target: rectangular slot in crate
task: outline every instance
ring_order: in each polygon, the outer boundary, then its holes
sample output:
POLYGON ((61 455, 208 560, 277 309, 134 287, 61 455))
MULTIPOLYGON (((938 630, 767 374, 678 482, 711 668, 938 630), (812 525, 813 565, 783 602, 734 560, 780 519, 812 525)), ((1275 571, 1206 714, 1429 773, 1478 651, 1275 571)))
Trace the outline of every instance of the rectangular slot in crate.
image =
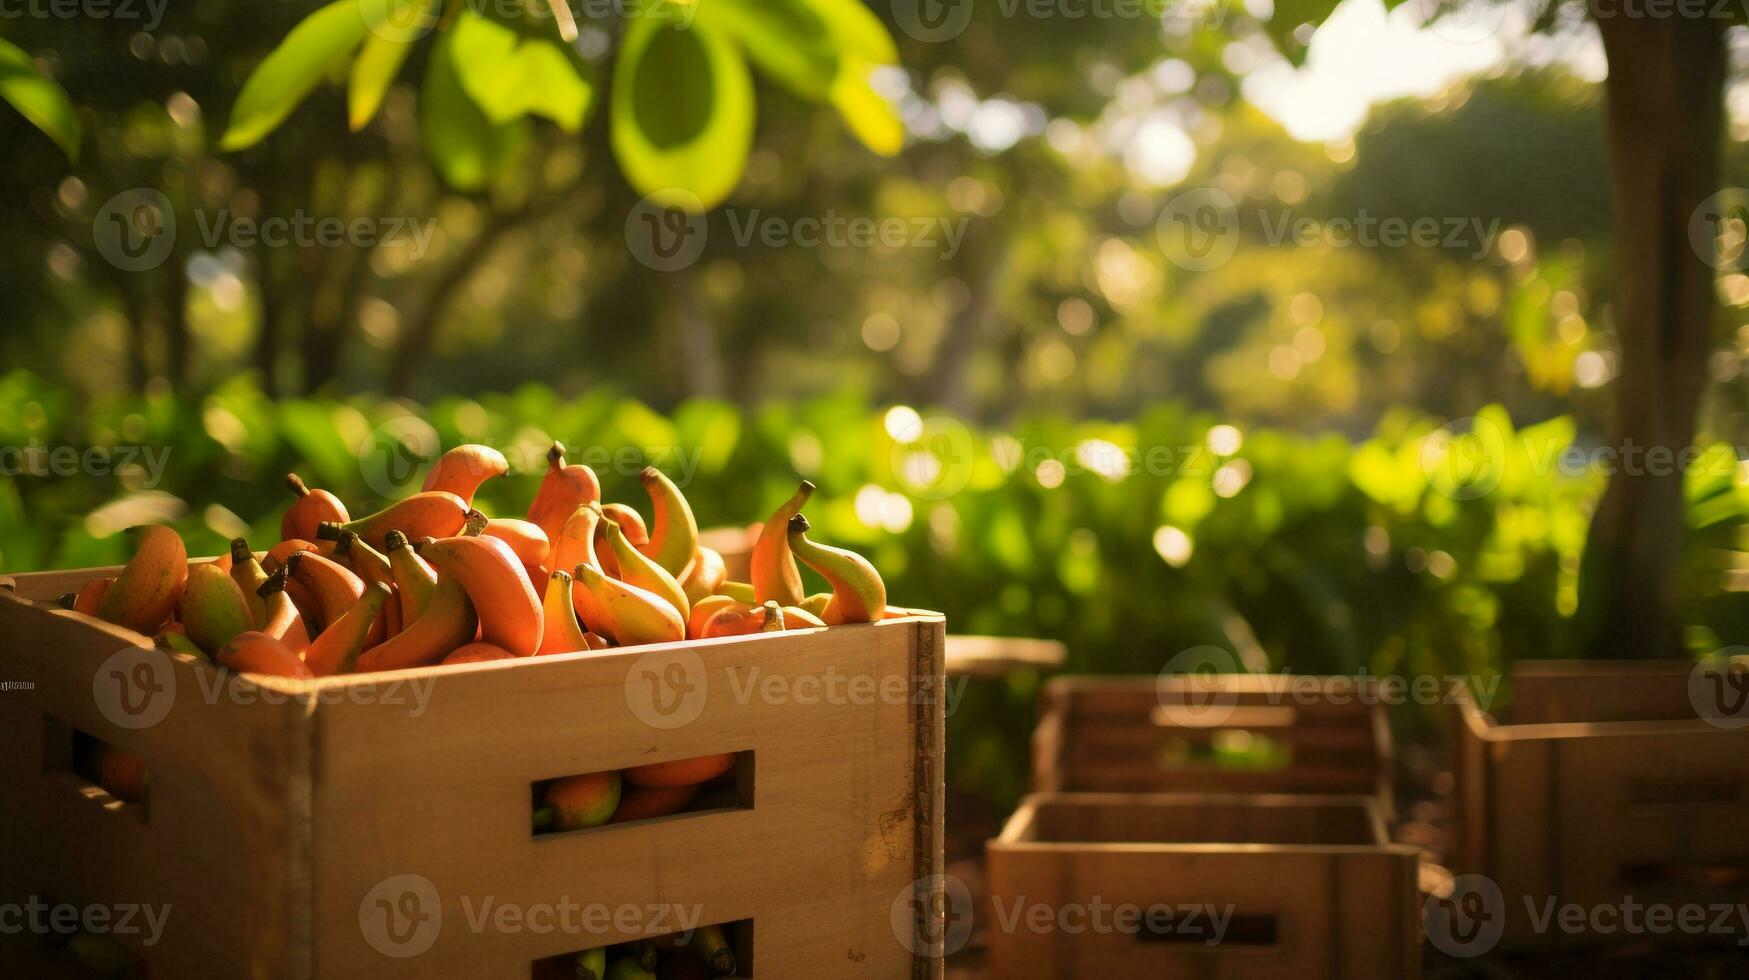
POLYGON ((663 760, 612 773, 615 778, 609 783, 601 779, 609 773, 577 774, 538 781, 532 785, 533 831, 537 837, 566 833, 583 833, 636 825, 646 821, 689 818, 754 808, 756 760, 753 750, 677 760, 663 760), (667 772, 650 772, 651 767, 667 767, 667 772))
POLYGON ((1393 747, 1388 718, 1371 682, 1347 678, 1244 674, 1206 675, 1196 682, 1160 677, 1061 677, 1051 680, 1041 698, 1041 716, 1034 740, 1034 788, 1042 792, 1178 792, 1374 794, 1390 815, 1393 747))
MULTIPOLYGON (((17 576, 0 593, 0 677, 34 685, 0 695, 0 832, 34 843, 0 863, 0 896, 79 895, 94 903, 151 902, 174 908, 160 943, 134 950, 154 976, 411 977, 523 980, 534 961, 583 947, 580 936, 519 926, 566 902, 697 909, 700 922, 757 922, 762 976, 940 977, 942 964, 893 927, 892 904, 918 880, 937 881, 942 862, 943 620, 927 614, 869 624, 317 680, 243 679, 189 658, 161 655, 135 634, 52 605, 54 597, 114 568, 17 576), (531 834, 530 786, 560 774, 597 772, 734 750, 757 765, 757 804, 628 824, 600 833, 531 834), (69 790, 70 773, 43 771, 53 751, 45 715, 152 762, 151 820, 120 819, 69 790), (162 717, 120 717, 94 697, 94 682, 119 657, 151 661, 162 717), (881 692, 903 677, 902 696, 827 703, 804 695, 830 673, 871 677, 881 692), (694 695, 651 713, 646 680, 679 664, 694 695), (735 681, 753 670, 769 681, 747 695, 735 681)), ((589 938, 618 943, 669 930, 650 921, 589 938)), ((938 887, 925 907, 940 909, 938 887)))
POLYGON ((1217 794, 1117 794, 1071 793, 1028 796, 999 837, 989 843, 990 945, 995 975, 1012 978, 1079 976, 1142 980, 1185 977, 1237 980, 1280 977, 1414 976, 1421 946, 1414 849, 1389 843, 1376 800, 1369 797, 1217 794))
MULTIPOLYGON (((602 959, 609 970, 618 959, 631 959, 647 969, 653 961, 658 976, 695 977, 721 976, 733 980, 757 980, 755 960, 755 922, 750 919, 736 922, 695 924, 700 928, 691 928, 648 938, 643 941, 613 946, 587 945, 560 955, 536 960, 532 965, 532 980, 577 980, 581 957, 590 950, 603 949, 602 959), (725 946, 732 961, 732 973, 715 973, 712 966, 729 968, 728 964, 710 962, 708 958, 721 955, 718 950, 725 946), (699 943, 696 938, 704 934, 703 926, 712 926, 720 932, 710 943, 699 943)), ((585 962, 592 970, 597 964, 585 962)))
MULTIPOLYGON (((1452 708, 1455 830, 1452 869, 1490 877, 1499 888, 1505 903, 1503 944, 1509 948, 1580 946, 1634 940, 1632 932, 1538 928, 1531 910, 1552 901, 1589 908, 1619 908, 1625 901, 1672 906, 1728 906, 1749 901, 1749 848, 1739 830, 1749 818, 1749 728, 1716 723, 1701 715, 1708 689, 1695 683, 1695 663, 1674 661, 1523 661, 1512 668, 1510 710, 1496 717, 1465 697, 1452 708)), ((1690 934, 1692 941, 1733 943, 1744 935, 1690 934)), ((1682 941, 1685 934, 1674 930, 1659 940, 1682 941)))

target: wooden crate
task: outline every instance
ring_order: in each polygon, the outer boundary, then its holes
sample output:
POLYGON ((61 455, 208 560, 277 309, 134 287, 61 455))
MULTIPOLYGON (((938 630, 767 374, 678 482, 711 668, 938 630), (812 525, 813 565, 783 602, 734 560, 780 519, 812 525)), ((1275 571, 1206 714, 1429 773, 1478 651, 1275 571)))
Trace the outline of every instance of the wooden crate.
POLYGON ((1392 738, 1387 714, 1372 684, 1349 678, 1250 674, 1204 676, 1199 683, 1213 686, 1231 709, 1209 713, 1170 708, 1208 698, 1208 690, 1185 678, 1065 676, 1049 681, 1041 698, 1041 715, 1034 739, 1034 788, 1041 792, 1178 792, 1375 794, 1388 817, 1391 812, 1392 738), (1219 763, 1215 748, 1261 737, 1285 751, 1266 768, 1237 768, 1219 763))
POLYGON ((1008 979, 1099 976, 1103 980, 1217 980, 1416 977, 1421 943, 1415 849, 1389 843, 1376 799, 1362 796, 1203 794, 1038 794, 1027 798, 987 851, 990 904, 987 918, 993 975, 1008 979), (1108 908, 1172 909, 1177 925, 1143 920, 1141 929, 1106 929, 1069 933, 1064 927, 1097 902, 1108 908), (1227 920, 1217 943, 1208 910, 1187 919, 1187 908, 1217 909, 1227 920))
MULTIPOLYGON (((1590 908, 1633 902, 1677 905, 1749 902, 1749 754, 1749 728, 1723 728, 1700 717, 1688 695, 1694 663, 1681 661, 1525 661, 1513 667, 1511 715, 1504 723, 1465 697, 1454 705, 1455 835, 1452 870, 1488 876, 1498 887, 1504 908, 1504 945, 1550 947, 1648 939, 1628 932, 1567 934, 1555 929, 1536 930, 1530 909, 1553 899, 1590 908)), ((1684 938, 1674 931, 1660 940, 1684 938)))
POLYGON ((137 635, 43 602, 104 570, 15 576, 15 592, 0 588, 0 680, 35 685, 0 693, 0 825, 11 844, 0 866, 0 902, 38 895, 81 904, 147 903, 172 909, 162 940, 147 949, 131 940, 153 977, 364 978, 421 977, 524 980, 534 959, 674 930, 673 920, 568 932, 475 925, 483 908, 558 909, 568 900, 581 906, 684 911, 702 923, 739 923, 748 977, 940 978, 941 962, 912 952, 939 929, 943 810, 943 620, 928 615, 873 624, 302 682, 262 677, 253 683, 188 658, 152 660, 173 693, 162 720, 143 728, 119 724, 99 691, 118 651, 139 651, 137 635), (531 833, 531 784, 548 778, 730 751, 743 752, 741 806, 556 835, 531 833), (151 785, 146 805, 123 805, 67 769, 67 743, 74 729, 145 757, 151 785), (847 685, 835 700, 814 685, 832 673, 885 684, 879 694, 847 685), (659 709, 650 701, 656 681, 676 681, 659 709), (435 934, 415 932, 418 921, 435 921, 435 934))

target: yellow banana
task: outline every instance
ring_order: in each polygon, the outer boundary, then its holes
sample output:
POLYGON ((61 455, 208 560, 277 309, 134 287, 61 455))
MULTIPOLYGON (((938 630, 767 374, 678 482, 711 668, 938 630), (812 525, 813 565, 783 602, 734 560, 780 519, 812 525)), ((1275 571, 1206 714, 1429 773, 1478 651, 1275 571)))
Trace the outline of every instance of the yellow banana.
POLYGON ((672 574, 654 560, 637 550, 626 537, 617 522, 604 520, 609 545, 619 564, 619 580, 643 588, 665 599, 675 607, 684 622, 691 608, 686 592, 672 574))
POLYGON ((543 604, 543 631, 538 653, 551 654, 581 651, 589 648, 585 635, 579 624, 573 603, 572 575, 563 571, 555 571, 549 576, 543 604))
POLYGON ((604 626, 617 645, 622 646, 679 641, 685 638, 685 625, 678 612, 667 600, 642 588, 609 578, 593 566, 580 563, 574 573, 592 596, 592 605, 599 609, 604 623, 590 622, 591 630, 600 631, 604 626))
POLYGON ((832 588, 833 597, 820 618, 829 625, 874 622, 883 618, 886 604, 886 590, 879 572, 862 556, 850 551, 818 544, 809 540, 805 534, 810 526, 805 515, 798 514, 790 520, 788 535, 791 549, 796 557, 823 576, 832 588))
POLYGON ((389 561, 400 607, 403 628, 418 618, 428 607, 437 583, 436 573, 427 562, 416 553, 403 533, 393 530, 386 538, 389 561))
POLYGON ((698 527, 689 504, 679 489, 669 478, 654 467, 645 467, 639 476, 652 502, 654 516, 647 543, 639 549, 674 576, 682 576, 695 556, 698 544, 698 527))

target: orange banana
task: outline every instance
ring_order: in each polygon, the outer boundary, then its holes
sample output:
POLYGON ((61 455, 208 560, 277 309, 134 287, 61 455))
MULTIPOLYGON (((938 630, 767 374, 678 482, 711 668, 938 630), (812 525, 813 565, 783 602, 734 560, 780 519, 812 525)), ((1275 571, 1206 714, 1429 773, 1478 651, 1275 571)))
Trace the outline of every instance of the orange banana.
POLYGON ((783 605, 796 605, 804 599, 803 582, 788 541, 788 528, 791 518, 800 512, 816 488, 810 481, 803 481, 793 495, 780 506, 764 524, 750 556, 750 576, 757 601, 774 600, 783 605))
POLYGON ((480 623, 465 588, 453 577, 439 580, 426 612, 395 636, 363 652, 356 662, 357 672, 386 671, 435 664, 474 639, 480 623))
POLYGON ((522 565, 508 546, 497 538, 482 536, 440 538, 425 547, 421 554, 437 572, 440 584, 447 578, 458 581, 467 592, 479 616, 482 640, 502 647, 519 656, 531 656, 539 648, 542 634, 542 604, 522 565))
POLYGON ((618 560, 620 572, 617 577, 624 582, 647 590, 663 598, 675 607, 684 622, 690 610, 690 603, 684 590, 674 576, 654 560, 640 552, 629 542, 616 522, 604 520, 609 546, 618 560))
POLYGON ((818 544, 808 540, 806 533, 810 526, 805 516, 798 514, 790 521, 788 535, 791 549, 798 558, 824 577, 832 589, 833 597, 820 617, 827 624, 861 623, 878 621, 883 617, 886 604, 886 590, 879 572, 863 556, 850 551, 818 544))
POLYGON ((544 624, 541 642, 537 654, 551 654, 581 651, 589 648, 574 608, 572 576, 564 571, 555 571, 549 576, 543 604, 544 624))
POLYGON ((526 569, 544 566, 551 554, 551 546, 547 536, 540 526, 528 521, 508 518, 500 519, 487 520, 483 533, 488 536, 495 537, 507 544, 526 569))
POLYGON ((132 528, 127 532, 135 542, 135 554, 118 574, 98 605, 98 617, 151 636, 170 617, 183 593, 189 572, 186 549, 180 535, 169 527, 149 525, 132 528))
POLYGON ((694 603, 717 592, 727 578, 726 564, 721 554, 710 547, 699 545, 695 559, 680 582, 690 603, 694 603))
POLYGON ((492 661, 508 659, 517 659, 513 654, 499 647, 484 642, 468 643, 458 648, 441 661, 441 665, 449 665, 492 661))
POLYGON ((366 645, 369 637, 391 595, 390 586, 374 581, 365 590, 353 608, 327 627, 309 646, 304 655, 304 660, 311 673, 318 677, 350 672, 366 645))
MULTIPOLYGON (((314 552, 299 552, 287 559, 290 580, 307 593, 315 607, 302 606, 306 623, 313 637, 349 611, 363 593, 364 583, 355 573, 331 559, 314 552)), ((288 583, 288 589, 296 599, 299 595, 288 583)))
POLYGON ((307 679, 313 676, 298 654, 280 641, 260 632, 245 631, 230 639, 219 651, 215 659, 220 666, 243 672, 307 679))
POLYGON ((577 507, 563 524, 561 532, 552 542, 550 562, 553 569, 567 571, 582 563, 599 566, 595 544, 595 538, 600 522, 600 515, 592 508, 586 505, 577 507))
POLYGON ((490 447, 476 444, 465 444, 453 448, 444 453, 433 466, 421 489, 425 491, 441 490, 453 493, 471 505, 479 486, 488 479, 508 473, 508 462, 500 452, 490 447))
POLYGON ((281 540, 315 540, 319 524, 325 522, 345 523, 350 520, 346 507, 336 496, 325 490, 310 490, 296 473, 286 475, 286 482, 296 498, 283 517, 281 527, 281 540))
POLYGON ((301 539, 286 539, 276 544, 267 551, 261 562, 264 570, 270 574, 283 565, 291 555, 301 551, 314 551, 325 556, 331 556, 336 542, 301 539))
POLYGON ((468 503, 455 494, 445 491, 425 491, 406 497, 370 515, 344 524, 325 522, 318 527, 316 537, 337 541, 340 532, 350 530, 375 548, 385 548, 387 533, 399 529, 410 538, 426 536, 444 537, 456 534, 461 531, 471 511, 468 503))
POLYGON ((745 609, 752 609, 748 605, 728 596, 714 595, 705 598, 693 605, 687 623, 687 636, 694 639, 701 638, 706 624, 715 613, 725 608, 734 607, 745 609))
POLYGON ((695 556, 698 543, 698 528, 690 506, 679 489, 669 478, 654 467, 645 467, 639 476, 652 501, 654 516, 647 543, 639 549, 676 577, 683 575, 695 556))
POLYGON ((558 538, 566 522, 578 507, 600 501, 600 484, 594 472, 584 464, 565 464, 565 447, 556 440, 547 453, 548 469, 526 514, 527 521, 540 526, 550 542, 558 538))
POLYGON ((574 570, 591 597, 591 608, 598 609, 601 622, 590 621, 591 629, 598 632, 605 629, 618 646, 677 641, 685 638, 685 625, 678 612, 667 600, 644 589, 609 578, 593 566, 581 564, 574 570))
POLYGON ((257 592, 264 602, 266 613, 260 632, 279 640, 295 651, 300 653, 308 648, 310 640, 301 613, 296 603, 286 591, 289 570, 282 566, 273 573, 257 592))
POLYGON ((78 590, 68 608, 86 615, 97 616, 105 595, 116 580, 114 577, 99 577, 88 582, 78 590))
POLYGON ((700 638, 708 638, 743 635, 767 631, 776 631, 784 629, 782 612, 775 603, 770 601, 759 607, 750 607, 740 604, 726 606, 713 613, 700 630, 700 638))

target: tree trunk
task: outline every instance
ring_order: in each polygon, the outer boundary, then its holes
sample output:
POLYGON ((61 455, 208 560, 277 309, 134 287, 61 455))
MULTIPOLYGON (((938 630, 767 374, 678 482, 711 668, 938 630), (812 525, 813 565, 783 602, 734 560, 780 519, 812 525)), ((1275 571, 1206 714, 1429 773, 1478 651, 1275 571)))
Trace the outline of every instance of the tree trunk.
POLYGON ((1690 242, 1689 223, 1703 200, 1717 191, 1726 53, 1721 23, 1703 18, 1632 18, 1616 16, 1598 19, 1608 61, 1607 120, 1618 289, 1614 310, 1621 355, 1610 435, 1616 463, 1592 524, 1582 569, 1579 633, 1583 651, 1593 657, 1640 658, 1680 655, 1680 629, 1675 600, 1684 518, 1683 474, 1675 462, 1693 442, 1714 315, 1714 270, 1690 242))

